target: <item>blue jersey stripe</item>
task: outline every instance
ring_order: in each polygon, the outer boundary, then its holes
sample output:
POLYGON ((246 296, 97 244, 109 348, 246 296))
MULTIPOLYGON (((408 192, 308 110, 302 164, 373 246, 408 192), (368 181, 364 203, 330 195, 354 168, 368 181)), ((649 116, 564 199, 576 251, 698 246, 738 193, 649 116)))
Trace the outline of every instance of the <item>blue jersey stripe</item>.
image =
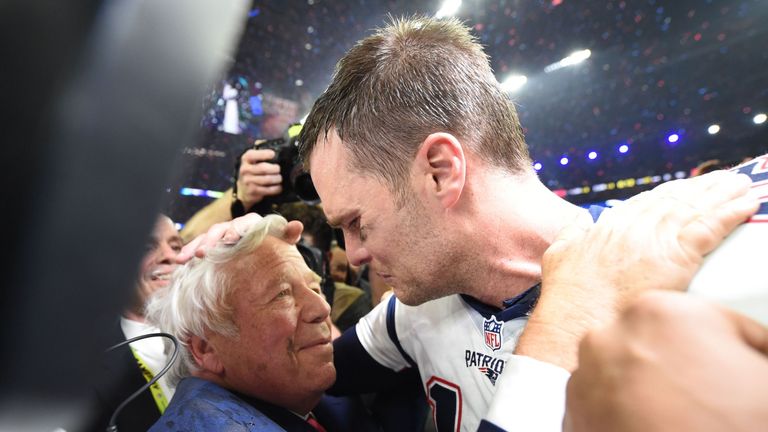
POLYGON ((386 325, 388 334, 391 340, 395 345, 398 350, 403 357, 413 368, 417 368, 416 364, 408 354, 404 350, 397 336, 395 325, 395 318, 396 296, 391 295, 387 306, 386 325))

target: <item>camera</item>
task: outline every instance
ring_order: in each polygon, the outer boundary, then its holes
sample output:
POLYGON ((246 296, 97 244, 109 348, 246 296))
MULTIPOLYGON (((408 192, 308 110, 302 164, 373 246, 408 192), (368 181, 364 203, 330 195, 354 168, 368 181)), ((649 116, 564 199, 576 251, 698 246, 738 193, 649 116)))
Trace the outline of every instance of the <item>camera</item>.
POLYGON ((282 186, 283 192, 274 198, 278 200, 274 203, 291 202, 300 200, 310 205, 318 204, 320 200, 312 182, 310 175, 303 169, 298 150, 298 136, 301 129, 301 124, 289 126, 286 136, 258 143, 253 147, 260 149, 273 149, 276 154, 275 158, 270 162, 278 164, 283 181, 282 186))
MULTIPOLYGON (((303 169, 298 150, 298 137, 302 124, 294 124, 288 127, 284 136, 269 140, 257 140, 252 149, 272 149, 275 153, 275 157, 268 162, 279 164, 282 181, 282 191, 279 195, 266 197, 249 210, 262 214, 270 213, 273 205, 292 202, 301 201, 309 205, 315 205, 321 202, 312 181, 310 174, 303 169)), ((241 203, 236 199, 232 206, 232 216, 236 217, 245 213, 241 203)), ((240 157, 238 157, 235 169, 235 178, 233 192, 236 198, 237 190, 237 178, 239 171, 240 157)))

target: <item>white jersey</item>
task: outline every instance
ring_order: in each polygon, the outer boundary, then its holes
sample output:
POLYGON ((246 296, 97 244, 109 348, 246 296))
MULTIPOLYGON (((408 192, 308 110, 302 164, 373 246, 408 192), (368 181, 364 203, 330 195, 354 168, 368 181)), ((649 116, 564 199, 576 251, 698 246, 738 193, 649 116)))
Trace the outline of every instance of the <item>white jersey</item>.
MULTIPOLYGON (((764 251, 768 242, 768 155, 764 155, 732 169, 750 176, 753 180, 752 190, 760 199, 761 205, 757 213, 731 233, 719 247, 707 256, 701 268, 689 286, 689 294, 716 301, 768 326, 768 281, 765 270, 768 265, 768 254, 764 251)), ((481 432, 492 432, 522 430, 534 430, 544 432, 560 432, 564 409, 565 375, 558 376, 557 368, 529 359, 524 373, 506 373, 498 384, 498 388, 481 428, 481 432)), ((516 356, 517 363, 524 363, 525 357, 516 356)))
POLYGON ((394 298, 380 304, 357 324, 356 330, 360 343, 374 360, 392 370, 399 371, 417 364, 438 431, 475 431, 487 411, 495 390, 496 381, 504 371, 507 359, 514 350, 518 339, 527 321, 527 315, 538 295, 538 286, 507 303, 507 308, 499 312, 466 296, 453 295, 416 306, 406 306, 394 298))
POLYGON ((768 267, 768 253, 765 248, 768 243, 768 154, 732 169, 748 175, 753 178, 752 191, 760 198, 761 206, 756 215, 732 232, 718 248, 706 257, 702 267, 690 285, 689 292, 694 295, 713 300, 747 315, 763 324, 768 326, 768 278, 766 271, 768 267))

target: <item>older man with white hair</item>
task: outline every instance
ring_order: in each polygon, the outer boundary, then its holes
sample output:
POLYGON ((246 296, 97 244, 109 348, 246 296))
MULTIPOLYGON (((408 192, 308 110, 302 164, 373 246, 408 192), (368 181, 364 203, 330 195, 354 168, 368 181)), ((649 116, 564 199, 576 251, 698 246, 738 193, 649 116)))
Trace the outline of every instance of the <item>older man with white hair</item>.
POLYGON ((148 307, 148 318, 160 328, 178 338, 182 346, 179 360, 169 372, 169 381, 178 384, 175 396, 164 414, 151 431, 187 430, 270 430, 308 431, 323 430, 311 412, 336 377, 331 340, 330 308, 321 293, 319 276, 309 269, 295 246, 301 231, 301 223, 288 223, 281 216, 271 215, 258 221, 245 232, 242 240, 235 243, 221 242, 207 252, 206 257, 194 259, 175 273, 172 285, 154 297, 148 307))

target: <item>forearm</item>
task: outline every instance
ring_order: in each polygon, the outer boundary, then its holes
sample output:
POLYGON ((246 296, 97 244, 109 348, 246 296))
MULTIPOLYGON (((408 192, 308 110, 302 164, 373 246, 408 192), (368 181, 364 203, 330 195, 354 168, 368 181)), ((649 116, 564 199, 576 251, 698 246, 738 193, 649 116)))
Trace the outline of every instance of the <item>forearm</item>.
POLYGON ((232 220, 230 208, 232 203, 232 189, 228 189, 223 195, 198 211, 187 221, 180 233, 185 243, 190 241, 199 235, 206 232, 212 226, 217 223, 224 222, 232 220))

